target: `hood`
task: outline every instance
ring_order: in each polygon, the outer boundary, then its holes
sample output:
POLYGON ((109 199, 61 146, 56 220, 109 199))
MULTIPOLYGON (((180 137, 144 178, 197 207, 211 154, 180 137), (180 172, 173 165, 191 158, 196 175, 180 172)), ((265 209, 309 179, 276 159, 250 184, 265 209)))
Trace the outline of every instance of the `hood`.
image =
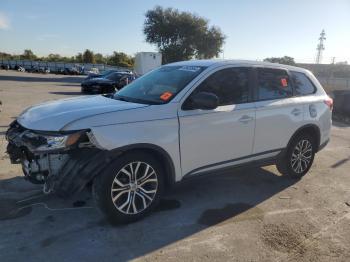
POLYGON ((82 81, 86 84, 101 83, 110 83, 114 81, 105 78, 99 77, 95 77, 82 81))
POLYGON ((96 77, 92 79, 92 81, 97 82, 112 82, 112 80, 106 78, 100 77, 96 77))
MULTIPOLYGON (((24 127, 32 130, 53 131, 59 131, 66 125, 78 120, 95 115, 119 111, 129 110, 148 106, 148 105, 126 102, 105 97, 101 95, 95 96, 83 96, 74 98, 58 100, 44 103, 26 109, 17 119, 18 123, 24 127)), ((89 126, 85 127, 89 129, 89 126)))

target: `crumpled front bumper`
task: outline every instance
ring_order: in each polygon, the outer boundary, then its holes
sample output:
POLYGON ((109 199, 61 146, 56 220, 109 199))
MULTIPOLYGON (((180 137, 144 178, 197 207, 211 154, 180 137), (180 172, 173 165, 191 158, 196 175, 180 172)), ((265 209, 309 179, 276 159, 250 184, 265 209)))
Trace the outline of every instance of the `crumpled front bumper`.
POLYGON ((111 158, 109 152, 95 147, 88 147, 82 148, 78 147, 67 150, 60 150, 47 153, 38 153, 34 151, 35 147, 41 141, 31 141, 26 138, 25 134, 28 130, 19 125, 15 121, 10 127, 6 134, 6 138, 8 141, 7 151, 12 164, 21 164, 24 175, 26 179, 33 183, 40 184, 44 184, 44 192, 49 193, 54 192, 62 196, 69 196, 82 189, 97 175, 101 173, 111 158))

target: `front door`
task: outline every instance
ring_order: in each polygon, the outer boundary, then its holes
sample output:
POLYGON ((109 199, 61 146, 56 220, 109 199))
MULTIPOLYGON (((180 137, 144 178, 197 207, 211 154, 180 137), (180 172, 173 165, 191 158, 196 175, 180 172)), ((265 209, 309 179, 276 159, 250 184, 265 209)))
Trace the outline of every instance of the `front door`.
POLYGON ((255 119, 255 110, 254 103, 251 102, 251 72, 250 68, 231 67, 215 71, 197 86, 192 93, 183 104, 190 103, 191 95, 200 92, 207 92, 214 93, 219 99, 219 106, 213 110, 187 109, 185 111, 183 106, 179 111, 180 133, 180 143, 182 170, 183 175, 200 173, 201 172, 231 165, 236 162, 243 161, 252 153, 254 135, 255 119))

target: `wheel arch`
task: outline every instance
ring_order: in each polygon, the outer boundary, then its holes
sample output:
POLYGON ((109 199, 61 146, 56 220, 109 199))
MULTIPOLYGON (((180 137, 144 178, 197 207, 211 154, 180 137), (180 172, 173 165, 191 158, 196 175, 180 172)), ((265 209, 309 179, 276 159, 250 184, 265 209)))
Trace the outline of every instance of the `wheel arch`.
POLYGON ((170 187, 174 185, 176 180, 175 179, 175 167, 173 161, 171 157, 167 151, 161 147, 153 144, 145 143, 139 143, 135 144, 129 145, 114 149, 111 151, 112 155, 117 156, 119 156, 137 151, 138 152, 145 152, 151 154, 159 160, 160 164, 161 164, 165 171, 165 185, 166 187, 170 187))
POLYGON ((314 139, 315 137, 316 147, 316 152, 318 151, 320 144, 320 140, 321 136, 320 129, 317 125, 313 124, 307 124, 297 129, 292 136, 288 143, 288 144, 286 148, 289 148, 290 145, 294 139, 298 136, 303 133, 307 133, 311 135, 314 139))

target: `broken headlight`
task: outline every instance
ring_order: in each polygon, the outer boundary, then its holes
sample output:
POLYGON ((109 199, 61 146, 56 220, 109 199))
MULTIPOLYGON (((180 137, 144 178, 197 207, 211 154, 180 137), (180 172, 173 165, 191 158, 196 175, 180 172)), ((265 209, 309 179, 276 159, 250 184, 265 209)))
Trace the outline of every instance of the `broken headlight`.
POLYGON ((35 148, 35 151, 41 151, 39 152, 48 151, 62 149, 70 147, 74 145, 80 140, 83 135, 85 135, 85 131, 78 131, 78 132, 67 134, 54 134, 50 135, 44 134, 35 134, 45 141, 45 142, 35 148))

